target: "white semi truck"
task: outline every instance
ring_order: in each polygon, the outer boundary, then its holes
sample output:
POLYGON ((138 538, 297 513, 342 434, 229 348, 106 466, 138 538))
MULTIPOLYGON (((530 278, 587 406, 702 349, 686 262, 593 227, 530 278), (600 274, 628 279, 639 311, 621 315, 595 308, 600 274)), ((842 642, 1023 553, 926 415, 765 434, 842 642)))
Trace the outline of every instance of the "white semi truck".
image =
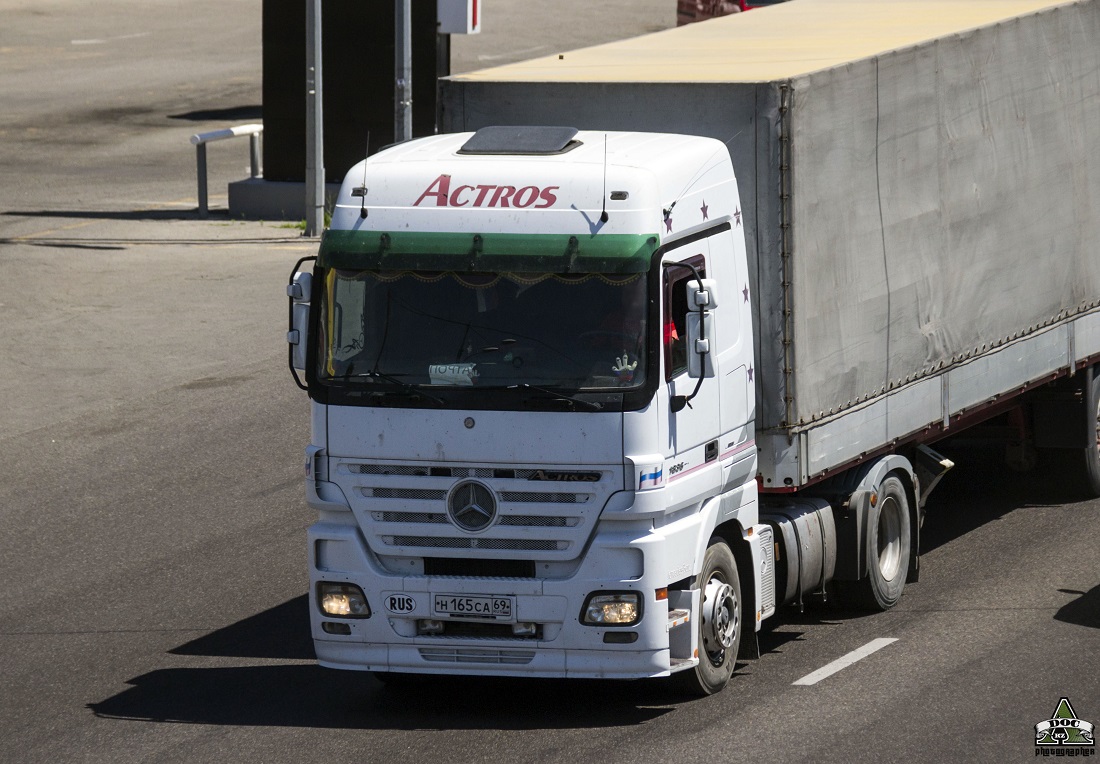
POLYGON ((755 657, 759 627, 783 605, 827 593, 873 609, 888 609, 918 575, 924 499, 951 462, 928 447, 947 436, 996 420, 1011 464, 1026 469, 1040 449, 1052 449, 1076 467, 1084 493, 1100 496, 1100 7, 1094 0, 938 3, 893 1, 884 15, 844 0, 797 1, 621 43, 454 78, 442 84, 446 133, 387 148, 349 171, 311 272, 298 263, 289 287, 291 370, 311 399, 311 441, 306 456, 308 502, 320 515, 309 531, 310 609, 317 658, 326 667, 400 674, 470 674, 626 678, 676 676, 696 693, 715 693, 727 683, 737 659, 755 657))

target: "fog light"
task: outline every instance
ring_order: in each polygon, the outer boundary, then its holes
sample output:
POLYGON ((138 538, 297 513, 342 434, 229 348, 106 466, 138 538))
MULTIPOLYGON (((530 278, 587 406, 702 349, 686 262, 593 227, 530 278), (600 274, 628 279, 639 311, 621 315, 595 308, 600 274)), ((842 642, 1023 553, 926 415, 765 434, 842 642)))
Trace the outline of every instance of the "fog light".
POLYGON ((318 602, 323 613, 332 617, 357 618, 367 618, 372 614, 361 587, 351 584, 341 584, 325 582, 319 582, 318 587, 318 602))
POLYGON ((640 600, 638 594, 634 592, 624 592, 622 593, 602 593, 590 595, 585 605, 582 618, 582 622, 589 625, 609 625, 618 626, 635 624, 639 620, 641 613, 640 600))
POLYGON ((350 624, 324 621, 322 624, 323 631, 329 634, 333 634, 347 636, 351 635, 351 629, 350 624))
POLYGON ((538 628, 538 624, 531 622, 518 622, 512 625, 513 634, 516 636, 537 636, 538 628))

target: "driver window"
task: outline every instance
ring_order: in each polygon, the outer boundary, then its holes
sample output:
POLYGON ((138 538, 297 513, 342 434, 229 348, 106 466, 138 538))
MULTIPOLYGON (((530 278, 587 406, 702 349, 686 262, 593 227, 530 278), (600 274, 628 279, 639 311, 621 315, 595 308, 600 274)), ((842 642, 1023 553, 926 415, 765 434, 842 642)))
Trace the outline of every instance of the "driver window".
MULTIPOLYGON (((664 313, 662 319, 662 332, 665 366, 665 380, 669 381, 687 371, 687 349, 686 318, 688 307, 686 293, 686 283, 694 277, 692 269, 683 265, 664 268, 664 313)), ((693 266, 698 271, 701 278, 706 278, 705 259, 702 255, 697 255, 682 261, 693 266)))

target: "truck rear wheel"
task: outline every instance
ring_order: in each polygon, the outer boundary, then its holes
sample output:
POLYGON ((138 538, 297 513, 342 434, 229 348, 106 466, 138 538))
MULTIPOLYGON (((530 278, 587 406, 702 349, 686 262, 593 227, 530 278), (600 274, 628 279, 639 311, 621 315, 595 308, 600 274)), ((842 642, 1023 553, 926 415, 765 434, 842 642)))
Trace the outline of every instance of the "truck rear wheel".
POLYGON ((877 487, 878 500, 870 507, 866 529, 866 555, 868 572, 865 578, 858 581, 837 581, 839 592, 847 603, 864 609, 885 611, 896 605, 902 594, 907 576, 911 547, 911 517, 907 492, 901 480, 890 474, 877 487))
POLYGON ((700 612, 696 618, 698 632, 699 662, 696 667, 674 675, 683 690, 693 695, 704 696, 715 694, 724 688, 733 673, 743 626, 741 589, 735 559, 728 545, 720 539, 712 538, 704 556, 702 570, 698 579, 700 588, 700 612))
POLYGON ((1085 490, 1090 497, 1100 497, 1100 367, 1094 367, 1091 394, 1091 401, 1086 407, 1086 414, 1092 437, 1092 444, 1084 449, 1084 476, 1085 490))

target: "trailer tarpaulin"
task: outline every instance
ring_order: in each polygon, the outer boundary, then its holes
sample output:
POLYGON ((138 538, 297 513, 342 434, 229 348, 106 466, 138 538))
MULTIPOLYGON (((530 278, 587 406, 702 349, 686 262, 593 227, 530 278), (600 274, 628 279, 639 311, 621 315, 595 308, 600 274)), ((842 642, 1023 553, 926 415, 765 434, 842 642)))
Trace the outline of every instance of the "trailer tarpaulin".
POLYGON ((1100 6, 1077 2, 795 78, 791 81, 791 262, 794 423, 814 420, 983 352, 1093 306, 1100 287, 1100 6))

